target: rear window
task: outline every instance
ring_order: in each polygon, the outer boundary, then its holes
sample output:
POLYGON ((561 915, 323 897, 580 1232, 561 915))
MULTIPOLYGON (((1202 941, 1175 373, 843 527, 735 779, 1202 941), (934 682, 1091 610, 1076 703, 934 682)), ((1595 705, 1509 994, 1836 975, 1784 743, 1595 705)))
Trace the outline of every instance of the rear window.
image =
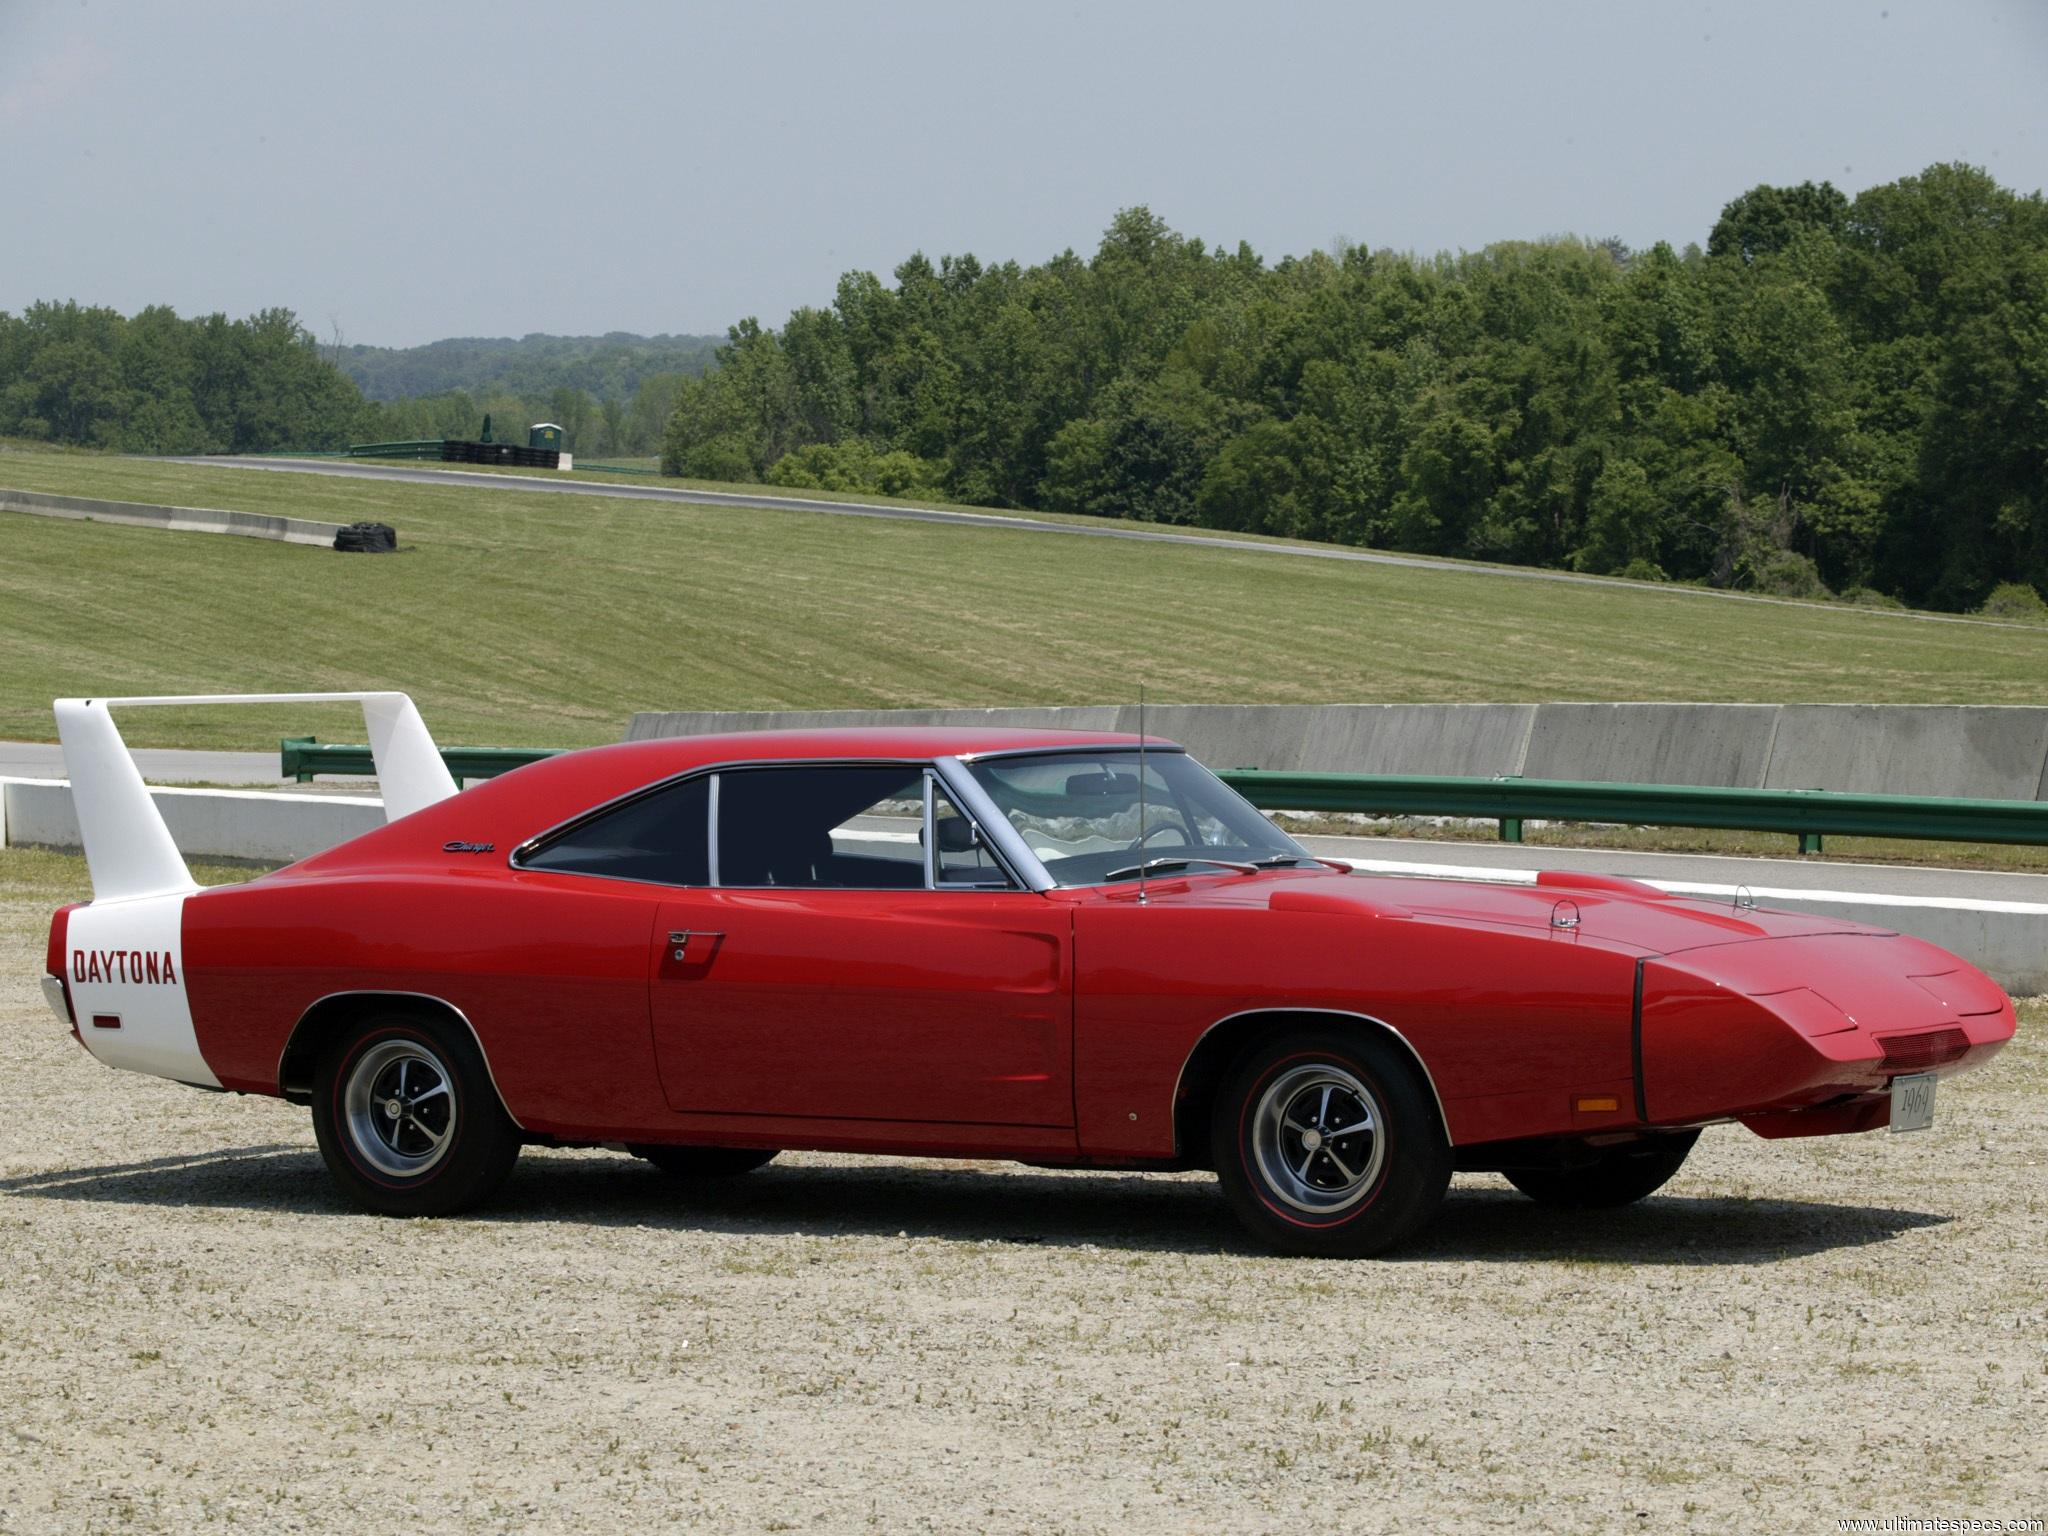
POLYGON ((708 886, 709 779, 701 777, 670 785, 582 823, 520 860, 523 868, 604 876, 680 886, 708 886))

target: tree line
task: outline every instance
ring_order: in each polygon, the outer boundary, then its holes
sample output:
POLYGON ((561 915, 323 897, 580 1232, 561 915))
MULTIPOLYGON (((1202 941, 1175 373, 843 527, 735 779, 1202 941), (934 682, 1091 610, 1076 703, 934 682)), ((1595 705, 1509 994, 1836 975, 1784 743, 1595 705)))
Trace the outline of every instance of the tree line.
POLYGON ((19 317, 0 311, 0 436, 143 453, 207 453, 337 449, 353 443, 478 435, 487 413, 500 440, 523 441, 526 424, 547 419, 563 425, 572 450, 586 455, 652 456, 659 451, 680 385, 702 352, 693 338, 559 338, 527 338, 544 346, 465 344, 435 354, 431 380, 461 384, 411 398, 371 400, 343 365, 343 354, 382 350, 323 347, 290 309, 269 309, 240 320, 217 314, 187 319, 160 305, 127 317, 110 308, 48 302, 30 305, 19 317), (577 380, 604 385, 601 396, 577 380))
POLYGON ((535 332, 519 338, 449 338, 405 349, 346 343, 338 337, 324 351, 356 382, 368 399, 386 401, 459 392, 543 400, 562 388, 584 392, 598 401, 630 401, 647 381, 661 375, 701 374, 712 359, 718 337, 613 332, 602 336, 561 336, 535 332))
POLYGON ((378 437, 393 439, 474 436, 487 412, 500 439, 534 421, 547 420, 562 426, 570 450, 588 457, 649 457, 658 454, 682 379, 701 374, 712 360, 717 338, 682 335, 643 336, 617 332, 598 337, 530 334, 521 338, 453 338, 405 349, 339 344, 323 349, 372 401, 380 402, 378 437))
POLYGON ((289 309, 269 309, 239 321, 217 314, 188 320, 158 305, 126 318, 114 310, 68 303, 34 303, 19 318, 0 311, 0 435, 150 453, 242 452, 291 447, 328 448, 344 446, 366 405, 355 385, 316 352, 312 339, 289 309))
POLYGON ((1268 264, 1248 247, 1206 247, 1140 207, 1120 213, 1088 260, 1068 251, 1038 266, 912 255, 893 274, 846 273, 829 306, 798 308, 777 331, 748 318, 732 328, 709 374, 682 382, 663 451, 669 473, 1072 511, 1801 595, 1836 593, 1959 610, 1999 604, 2038 609, 2048 583, 2048 208, 1967 165, 1945 164, 1850 197, 1828 183, 1756 187, 1725 206, 1704 249, 1560 238, 1432 257, 1347 246, 1268 264))

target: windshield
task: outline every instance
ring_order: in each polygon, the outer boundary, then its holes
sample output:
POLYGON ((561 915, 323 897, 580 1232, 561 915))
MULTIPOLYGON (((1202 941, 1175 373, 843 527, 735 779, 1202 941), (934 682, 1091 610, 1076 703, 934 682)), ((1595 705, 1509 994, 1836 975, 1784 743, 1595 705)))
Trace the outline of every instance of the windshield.
POLYGON ((1006 757, 969 762, 966 766, 1059 885, 1073 886, 1136 878, 1140 864, 1168 870, 1184 863, 1199 870, 1205 860, 1239 863, 1311 861, 1313 857, 1200 764, 1178 750, 1145 752, 1141 809, 1139 752, 1114 748, 1102 752, 1006 757))

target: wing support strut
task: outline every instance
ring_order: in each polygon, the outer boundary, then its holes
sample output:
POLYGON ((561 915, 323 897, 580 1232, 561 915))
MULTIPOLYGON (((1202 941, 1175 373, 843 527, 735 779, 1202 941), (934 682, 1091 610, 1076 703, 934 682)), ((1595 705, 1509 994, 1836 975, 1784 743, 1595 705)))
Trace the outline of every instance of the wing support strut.
POLYGON ((318 692, 221 695, 151 696, 56 700, 54 710, 80 831, 97 900, 106 901, 195 890, 196 886, 110 712, 115 707, 361 702, 388 820, 396 820, 457 793, 457 787, 410 697, 400 692, 318 692))

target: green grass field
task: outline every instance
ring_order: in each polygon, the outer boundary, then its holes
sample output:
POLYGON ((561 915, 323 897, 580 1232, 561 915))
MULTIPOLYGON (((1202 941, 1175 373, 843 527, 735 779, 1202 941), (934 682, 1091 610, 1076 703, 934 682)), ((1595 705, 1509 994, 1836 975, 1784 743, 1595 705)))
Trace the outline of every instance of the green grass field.
MULTIPOLYGON (((1719 601, 1633 585, 1587 586, 1497 577, 1456 568, 1417 570, 1007 531, 251 472, 72 453, 0 451, 0 485, 63 493, 396 524, 405 549, 396 557, 359 557, 251 540, 0 515, 0 738, 49 739, 48 700, 65 694, 395 687, 411 692, 444 743, 580 745, 616 739, 634 709, 966 705, 1124 701, 1144 682, 1157 702, 1308 702, 1414 700, 1647 699, 2048 703, 2048 631, 1933 622, 1850 608, 1719 601)), ((136 744, 260 747, 291 731, 359 740, 360 717, 338 710, 131 715, 126 726, 136 744)))

